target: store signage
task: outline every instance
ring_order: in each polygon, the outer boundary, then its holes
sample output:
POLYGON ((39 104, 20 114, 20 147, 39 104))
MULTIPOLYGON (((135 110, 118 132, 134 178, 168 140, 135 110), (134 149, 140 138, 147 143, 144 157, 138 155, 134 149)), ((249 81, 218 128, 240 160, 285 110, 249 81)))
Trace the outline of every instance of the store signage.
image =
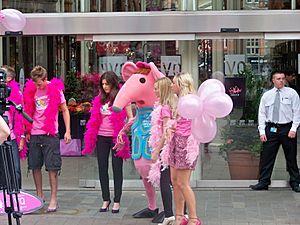
POLYGON ((130 42, 119 41, 116 41, 112 42, 96 42, 96 50, 98 55, 101 56, 107 55, 110 54, 125 54, 128 50, 130 46, 130 42))
POLYGON ((244 107, 246 90, 245 83, 245 78, 238 78, 230 77, 226 77, 225 80, 225 89, 227 94, 232 98, 234 107, 244 107))
MULTIPOLYGON (((23 214, 28 214, 42 208, 43 206, 43 201, 39 198, 29 193, 22 191, 19 193, 18 194, 18 199, 20 210, 23 214)), ((5 213, 5 208, 3 191, 0 191, 0 215, 4 215, 5 213)), ((7 206, 10 206, 10 196, 6 193, 5 192, 7 206)), ((13 197, 14 208, 16 211, 17 207, 16 195, 14 195, 13 193, 13 197)))
POLYGON ((242 74, 244 70, 245 64, 245 55, 242 55, 234 54, 232 55, 225 55, 225 74, 228 76, 236 75, 238 74, 242 74))
POLYGON ((127 57, 125 56, 105 56, 99 58, 99 73, 102 74, 105 72, 110 71, 114 71, 117 75, 121 77, 121 69, 124 63, 127 62, 127 57))
POLYGON ((161 56, 161 72, 167 76, 174 76, 179 73, 181 72, 181 56, 179 55, 177 56, 161 56))

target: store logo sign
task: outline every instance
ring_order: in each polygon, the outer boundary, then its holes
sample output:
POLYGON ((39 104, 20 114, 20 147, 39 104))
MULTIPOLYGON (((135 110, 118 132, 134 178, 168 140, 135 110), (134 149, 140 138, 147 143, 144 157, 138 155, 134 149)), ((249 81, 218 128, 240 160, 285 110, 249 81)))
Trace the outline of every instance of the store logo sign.
POLYGON ((179 55, 177 56, 161 56, 161 72, 167 76, 174 76, 179 73, 181 72, 181 56, 179 55))
POLYGON ((116 73, 119 76, 121 76, 121 69, 125 62, 127 62, 127 57, 125 56, 106 56, 104 57, 100 57, 99 62, 99 69, 100 69, 99 73, 102 74, 108 71, 112 71, 116 73))
MULTIPOLYGON (((18 194, 18 201, 20 209, 20 212, 24 213, 22 214, 27 214, 35 211, 42 208, 43 206, 43 201, 39 198, 29 193, 22 191, 19 193, 18 194)), ((4 200, 3 191, 0 191, 0 215, 4 215, 5 213, 5 204, 4 200)), ((9 196, 6 192, 5 194, 6 200, 6 204, 9 208, 10 204, 10 194, 9 196)), ((17 207, 16 195, 14 195, 13 193, 12 197, 14 205, 14 208, 16 211, 17 207)))
POLYGON ((241 91, 242 93, 242 88, 237 87, 239 86, 233 86, 235 87, 230 87, 228 90, 229 93, 231 97, 235 96, 235 97, 240 95, 241 91))
POLYGON ((229 76, 240 74, 242 74, 244 70, 245 66, 245 55, 239 55, 236 54, 232 55, 225 55, 225 74, 229 76))

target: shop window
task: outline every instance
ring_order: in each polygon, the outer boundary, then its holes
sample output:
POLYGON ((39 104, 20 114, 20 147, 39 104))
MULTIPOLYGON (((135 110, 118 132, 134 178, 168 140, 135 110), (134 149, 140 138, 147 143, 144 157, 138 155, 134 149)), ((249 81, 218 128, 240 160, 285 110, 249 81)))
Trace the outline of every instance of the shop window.
POLYGON ((2 1, 2 9, 9 8, 15 8, 19 10, 24 13, 52 13, 57 12, 56 4, 58 3, 58 0, 54 0, 32 1, 29 0, 25 1, 20 0, 16 0, 10 1, 12 0, 7 1, 7 0, 6 1, 2 1))
POLYGON ((114 11, 120 11, 118 12, 127 11, 141 11, 141 0, 130 0, 126 1, 122 0, 116 0, 114 3, 114 11))
POLYGON ((296 9, 300 9, 300 0, 296 0, 296 9))
POLYGON ((291 0, 269 0, 268 7, 268 9, 275 10, 287 9, 291 9, 291 0))

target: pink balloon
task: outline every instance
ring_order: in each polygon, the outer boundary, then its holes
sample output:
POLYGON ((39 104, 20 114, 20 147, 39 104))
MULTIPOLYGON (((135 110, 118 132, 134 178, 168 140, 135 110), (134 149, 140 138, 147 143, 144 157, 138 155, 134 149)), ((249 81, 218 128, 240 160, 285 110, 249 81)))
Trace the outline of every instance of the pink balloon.
POLYGON ((215 93, 225 93, 225 88, 222 82, 216 79, 209 79, 205 81, 200 85, 197 95, 199 96, 201 100, 204 100, 209 96, 215 93))
POLYGON ((178 104, 177 106, 177 110, 180 116, 181 116, 188 119, 193 119, 197 117, 202 111, 202 105, 198 96, 197 95, 189 94, 179 98, 178 104))
POLYGON ((216 93, 214 94, 208 98, 207 97, 203 103, 203 112, 208 114, 216 118, 221 118, 226 116, 229 115, 232 110, 233 106, 233 102, 231 98, 226 94, 220 93, 216 93))
POLYGON ((192 128, 191 128, 193 136, 199 141, 202 143, 207 143, 213 140, 216 135, 217 129, 217 127, 216 122, 214 118, 208 115, 202 114, 202 115, 196 118, 192 121, 192 128))
POLYGON ((1 10, 1 14, 5 15, 3 16, 5 17, 1 20, 3 25, 8 31, 12 31, 14 32, 18 31, 22 31, 26 23, 26 19, 24 15, 19 11, 15 9, 3 9, 5 10, 1 10))

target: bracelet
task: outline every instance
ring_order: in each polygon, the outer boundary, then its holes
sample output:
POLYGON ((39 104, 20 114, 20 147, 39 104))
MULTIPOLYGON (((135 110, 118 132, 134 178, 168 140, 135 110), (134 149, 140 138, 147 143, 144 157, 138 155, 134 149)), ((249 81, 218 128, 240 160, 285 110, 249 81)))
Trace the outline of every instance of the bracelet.
POLYGON ((21 138, 25 138, 25 135, 21 135, 21 138))

